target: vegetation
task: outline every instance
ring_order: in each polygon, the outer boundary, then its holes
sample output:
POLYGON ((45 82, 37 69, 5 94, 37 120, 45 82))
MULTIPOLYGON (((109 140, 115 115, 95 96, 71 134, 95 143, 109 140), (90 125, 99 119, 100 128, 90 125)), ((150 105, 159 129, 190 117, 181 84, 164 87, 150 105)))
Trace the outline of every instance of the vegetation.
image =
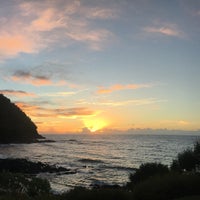
POLYGON ((4 172, 0 173, 0 192, 1 196, 7 195, 12 196, 10 195, 14 194, 18 196, 20 195, 25 196, 29 196, 34 197, 43 194, 48 194, 50 191, 50 185, 48 181, 39 178, 33 177, 26 175, 19 174, 15 174, 8 172, 4 172))
POLYGON ((199 170, 200 168, 200 142, 198 141, 197 140, 192 149, 188 149, 178 154, 177 159, 173 160, 172 165, 171 163, 171 168, 172 170, 181 172, 184 171, 191 172, 191 171, 195 172, 199 170))
POLYGON ((122 189, 113 189, 109 188, 99 189, 93 189, 91 190, 83 188, 75 188, 75 189, 67 193, 62 195, 61 198, 63 200, 95 200, 123 200, 123 199, 127 200, 131 199, 132 195, 131 197, 132 194, 126 190, 122 189))
POLYGON ((189 174, 184 174, 176 173, 176 174, 172 172, 173 173, 169 173, 162 176, 155 176, 148 179, 135 186, 133 193, 134 199, 141 200, 166 200, 178 198, 187 196, 196 195, 200 195, 200 177, 199 175, 189 174))
POLYGON ((138 170, 133 174, 130 175, 130 181, 127 185, 127 187, 132 188, 134 185, 139 183, 145 180, 154 176, 155 175, 160 175, 160 176, 169 172, 168 166, 160 163, 144 163, 146 164, 142 164, 138 170))

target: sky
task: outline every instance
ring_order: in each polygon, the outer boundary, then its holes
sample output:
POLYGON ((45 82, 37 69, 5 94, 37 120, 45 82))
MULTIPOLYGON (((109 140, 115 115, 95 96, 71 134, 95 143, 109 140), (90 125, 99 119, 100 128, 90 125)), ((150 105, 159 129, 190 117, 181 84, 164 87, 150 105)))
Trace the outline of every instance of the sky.
POLYGON ((200 94, 199 90, 200 82, 200 1, 193 0, 86 0, 0 0, 0 92, 9 98, 25 112, 37 126, 40 133, 65 133, 115 131, 122 131, 138 129, 200 130, 200 94))

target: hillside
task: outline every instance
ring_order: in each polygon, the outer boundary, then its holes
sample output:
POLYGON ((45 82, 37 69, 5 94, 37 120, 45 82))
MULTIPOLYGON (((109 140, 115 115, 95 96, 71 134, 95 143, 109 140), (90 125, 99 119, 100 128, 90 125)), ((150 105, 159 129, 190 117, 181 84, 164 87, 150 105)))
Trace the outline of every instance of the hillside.
POLYGON ((42 136, 38 134, 36 125, 32 122, 30 118, 17 106, 13 103, 6 97, 4 95, 0 94, 0 143, 29 143, 38 141, 36 140, 44 138, 42 136))

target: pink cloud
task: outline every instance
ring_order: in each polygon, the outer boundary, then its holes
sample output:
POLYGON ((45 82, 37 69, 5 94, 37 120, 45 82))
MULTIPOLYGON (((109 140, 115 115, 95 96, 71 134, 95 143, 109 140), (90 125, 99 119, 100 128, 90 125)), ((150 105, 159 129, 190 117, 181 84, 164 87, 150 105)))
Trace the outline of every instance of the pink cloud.
POLYGON ((150 33, 159 34, 167 36, 178 37, 182 38, 186 35, 183 33, 184 32, 180 30, 177 25, 173 24, 164 23, 164 24, 157 25, 153 26, 148 26, 143 29, 145 32, 150 33))
POLYGON ((12 3, 13 15, 8 15, 0 20, 0 60, 16 57, 21 53, 29 53, 27 54, 37 53, 47 48, 50 48, 54 45, 66 45, 71 44, 72 41, 80 42, 86 45, 93 50, 100 50, 106 46, 113 36, 113 34, 107 29, 99 29, 93 26, 94 19, 102 20, 116 17, 116 9, 103 6, 90 6, 78 1, 51 1, 45 0, 43 1, 26 1, 19 4, 12 3))
POLYGON ((63 27, 65 27, 65 23, 62 20, 62 16, 59 16, 56 11, 55 9, 51 8, 44 10, 44 12, 40 13, 39 17, 31 22, 30 30, 37 31, 50 31, 56 28, 63 27))
POLYGON ((29 36, 25 34, 24 35, 20 33, 14 33, 10 34, 8 33, 4 33, 0 32, 0 59, 3 58, 8 58, 13 57, 22 52, 27 53, 33 53, 37 52, 37 48, 38 48, 35 42, 31 40, 29 36))

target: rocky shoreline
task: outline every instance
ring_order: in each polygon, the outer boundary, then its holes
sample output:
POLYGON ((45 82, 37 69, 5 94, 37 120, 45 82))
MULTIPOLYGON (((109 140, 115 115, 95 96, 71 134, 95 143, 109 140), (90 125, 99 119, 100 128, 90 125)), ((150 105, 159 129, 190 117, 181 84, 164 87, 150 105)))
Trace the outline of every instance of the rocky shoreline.
POLYGON ((0 172, 7 172, 16 173, 31 174, 48 173, 55 173, 60 174, 58 173, 67 174, 74 174, 77 172, 66 168, 54 165, 50 165, 46 163, 38 162, 33 162, 26 159, 19 158, 13 159, 15 158, 7 158, 5 159, 0 159, 0 172))

